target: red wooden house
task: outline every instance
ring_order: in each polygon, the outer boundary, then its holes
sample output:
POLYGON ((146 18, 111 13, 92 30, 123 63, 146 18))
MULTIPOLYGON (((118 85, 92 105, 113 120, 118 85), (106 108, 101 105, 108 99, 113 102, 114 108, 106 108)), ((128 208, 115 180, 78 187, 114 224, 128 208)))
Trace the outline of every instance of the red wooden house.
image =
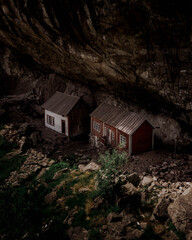
POLYGON ((124 148, 128 151, 129 155, 143 152, 148 151, 153 149, 154 141, 153 127, 146 118, 145 114, 132 112, 127 110, 120 109, 120 108, 109 105, 110 104, 103 103, 91 113, 91 141, 93 145, 98 146, 100 142, 103 144, 107 143, 115 147, 119 145, 124 148))

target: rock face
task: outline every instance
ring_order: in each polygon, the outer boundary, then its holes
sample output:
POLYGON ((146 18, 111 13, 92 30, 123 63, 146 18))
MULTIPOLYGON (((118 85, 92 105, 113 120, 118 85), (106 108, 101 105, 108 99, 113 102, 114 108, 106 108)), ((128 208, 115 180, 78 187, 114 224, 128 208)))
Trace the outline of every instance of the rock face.
POLYGON ((187 234, 191 233, 192 225, 192 213, 191 208, 192 210, 192 187, 185 196, 185 193, 178 197, 168 208, 168 212, 173 222, 177 229, 187 234))
POLYGON ((192 120, 192 104, 191 100, 192 86, 190 79, 192 74, 191 29, 191 14, 192 7, 190 1, 185 0, 181 2, 172 0, 165 1, 147 0, 142 1, 136 0, 105 1, 93 0, 82 0, 76 1, 60 0, 13 1, 9 0, 0 2, 0 64, 0 81, 1 85, 0 94, 17 93, 33 90, 44 98, 48 98, 56 90, 65 91, 67 79, 72 79, 90 86, 91 91, 101 88, 113 93, 116 97, 120 96, 125 102, 132 101, 154 112, 162 112, 176 118, 189 133, 192 120))

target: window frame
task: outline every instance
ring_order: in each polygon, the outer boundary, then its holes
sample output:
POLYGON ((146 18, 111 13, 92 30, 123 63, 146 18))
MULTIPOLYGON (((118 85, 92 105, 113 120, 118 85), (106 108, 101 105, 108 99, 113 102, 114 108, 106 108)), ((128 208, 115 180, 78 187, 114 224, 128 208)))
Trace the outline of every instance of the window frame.
POLYGON ((55 126, 55 117, 51 116, 47 114, 47 123, 48 125, 55 126))
POLYGON ((98 132, 100 133, 101 131, 101 124, 95 121, 93 121, 93 129, 98 132))
POLYGON ((126 136, 125 136, 121 134, 119 135, 119 139, 120 145, 123 145, 121 146, 126 147, 127 141, 127 140, 126 136))
POLYGON ((111 140, 114 141, 115 139, 115 134, 113 130, 112 131, 111 136, 111 140))

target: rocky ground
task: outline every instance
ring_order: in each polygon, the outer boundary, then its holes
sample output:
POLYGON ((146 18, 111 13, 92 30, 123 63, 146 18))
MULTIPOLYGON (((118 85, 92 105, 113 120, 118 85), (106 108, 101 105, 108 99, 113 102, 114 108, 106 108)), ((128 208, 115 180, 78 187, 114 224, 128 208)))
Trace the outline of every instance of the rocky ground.
MULTIPOLYGON (((16 188, 20 186, 29 186, 35 177, 38 183, 36 187, 39 188, 42 184, 49 189, 50 182, 53 181, 54 185, 48 193, 44 195, 44 202, 49 205, 56 204, 57 208, 68 210, 63 222, 69 226, 67 233, 70 239, 129 239, 186 239, 191 239, 191 202, 190 197, 192 193, 191 187, 192 185, 189 173, 192 159, 190 155, 183 156, 178 155, 174 159, 171 154, 164 151, 151 152, 131 157, 128 161, 123 170, 122 174, 117 177, 116 182, 121 182, 121 194, 117 193, 115 203, 118 210, 111 210, 107 215, 105 198, 97 197, 90 200, 89 198, 85 200, 86 216, 82 217, 82 222, 84 217, 92 220, 91 212, 98 211, 100 216, 95 219, 96 223, 92 224, 99 232, 94 235, 89 228, 80 224, 72 224, 76 215, 80 210, 78 204, 71 208, 66 205, 66 199, 71 197, 65 196, 65 192, 60 193, 62 189, 66 186, 66 181, 73 181, 81 176, 82 180, 88 177, 92 178, 92 183, 84 181, 84 184, 78 182, 72 187, 72 191, 85 194, 89 193, 95 189, 97 184, 94 173, 101 167, 96 162, 95 156, 85 144, 86 149, 76 149, 72 157, 68 156, 69 159, 62 153, 54 160, 33 147, 26 149, 25 145, 27 141, 20 128, 16 129, 14 124, 9 125, 5 125, 0 134, 10 142, 16 142, 20 147, 6 154, 8 160, 18 153, 27 157, 19 169, 11 172, 8 178, 6 178, 2 187, 9 186, 16 188), (54 169, 54 173, 47 183, 42 177, 53 168, 64 161, 70 163, 79 167, 73 170, 69 165, 54 169), (90 238, 92 233, 95 237, 98 233, 100 238, 90 238), (68 174, 67 180, 61 180, 66 173, 68 174), (134 204, 139 201, 139 205, 134 204), (58 178, 61 181, 57 182, 58 178)), ((49 231, 49 223, 46 223, 43 231, 49 231)), ((72 143, 67 143, 69 147, 72 143)))
POLYGON ((0 233, 2 239, 10 239, 10 231, 14 234, 11 239, 51 239, 55 238, 62 239, 83 239, 127 240, 132 239, 163 239, 167 240, 192 239, 191 224, 192 217, 191 208, 192 183, 191 179, 192 165, 192 156, 187 154, 173 154, 173 151, 157 150, 130 157, 120 173, 114 180, 114 188, 113 199, 107 199, 102 195, 97 195, 98 184, 97 173, 102 166, 97 162, 99 153, 104 153, 106 149, 92 149, 87 141, 78 140, 70 141, 43 126, 43 120, 38 109, 33 103, 33 97, 25 106, 33 106, 33 112, 27 107, 21 110, 21 104, 14 104, 24 100, 22 96, 17 101, 10 99, 10 103, 2 103, 1 119, 8 119, 11 123, 1 125, 0 135, 1 139, 1 148, 6 146, 3 139, 15 146, 1 154, 1 160, 5 163, 19 161, 19 166, 11 167, 9 171, 1 165, 1 172, 8 171, 8 174, 1 176, 1 192, 0 211, 3 219, 9 217, 10 224, 6 226, 0 221, 5 231, 0 233), (35 228, 24 227, 15 234, 13 230, 18 220, 18 227, 23 221, 35 228), (21 219, 14 216, 21 214, 12 209, 19 209, 22 214, 21 219), (11 229, 11 218, 15 219, 13 229, 11 229), (11 114, 5 107, 11 108, 13 110, 11 114), (11 190, 7 198, 7 189, 11 190), (16 112, 15 118, 10 117, 16 112), (39 217, 34 216, 34 211, 39 217), (29 221, 28 216, 33 217, 29 221), (6 204, 10 206, 8 210, 6 204), (53 231, 57 228, 57 233, 53 231))

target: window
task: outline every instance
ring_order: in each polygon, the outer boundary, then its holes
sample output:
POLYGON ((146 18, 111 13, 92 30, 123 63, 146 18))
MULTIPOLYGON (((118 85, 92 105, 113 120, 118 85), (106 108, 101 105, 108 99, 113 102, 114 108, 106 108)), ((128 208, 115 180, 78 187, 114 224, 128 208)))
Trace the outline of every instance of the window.
POLYGON ((112 131, 112 140, 113 142, 115 138, 114 134, 114 131, 112 131))
POLYGON ((47 115, 47 123, 52 126, 55 126, 55 121, 54 117, 47 115))
POLYGON ((120 135, 120 144, 125 147, 126 145, 126 137, 122 135, 120 135))
POLYGON ((96 122, 94 122, 93 125, 93 129, 99 132, 100 132, 101 128, 100 124, 96 122))
POLYGON ((107 134, 107 130, 105 126, 104 128, 104 136, 108 135, 107 134))

